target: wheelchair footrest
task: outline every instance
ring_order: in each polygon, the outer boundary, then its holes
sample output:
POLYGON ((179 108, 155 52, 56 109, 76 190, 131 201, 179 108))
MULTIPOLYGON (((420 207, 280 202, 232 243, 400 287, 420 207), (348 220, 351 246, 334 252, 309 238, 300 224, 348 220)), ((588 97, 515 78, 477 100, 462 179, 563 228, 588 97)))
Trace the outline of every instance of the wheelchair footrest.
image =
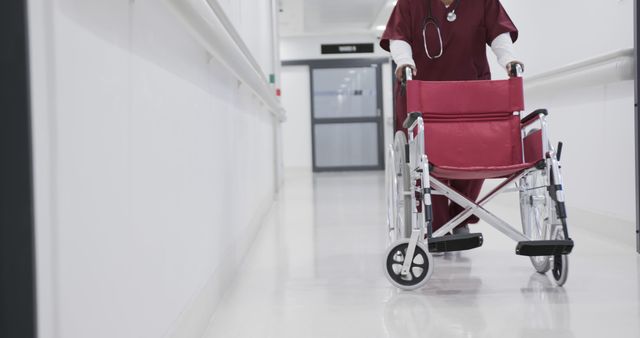
POLYGON ((544 256, 565 255, 571 253, 574 243, 571 239, 567 240, 549 240, 527 241, 518 242, 516 249, 516 254, 524 256, 544 256))
POLYGON ((429 252, 446 252, 468 250, 482 246, 483 242, 483 235, 480 233, 470 233, 472 234, 451 235, 447 235, 440 237, 428 239, 429 252))

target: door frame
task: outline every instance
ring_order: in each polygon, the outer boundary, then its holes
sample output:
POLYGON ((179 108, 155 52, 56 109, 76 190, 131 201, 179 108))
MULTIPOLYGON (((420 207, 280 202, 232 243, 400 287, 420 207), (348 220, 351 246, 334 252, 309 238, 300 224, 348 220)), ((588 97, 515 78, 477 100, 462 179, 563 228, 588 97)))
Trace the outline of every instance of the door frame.
POLYGON ((311 124, 312 167, 314 172, 341 171, 353 171, 380 170, 384 169, 385 164, 384 149, 384 124, 383 101, 382 66, 384 64, 389 63, 389 58, 351 58, 347 59, 319 59, 287 61, 282 62, 282 66, 308 66, 309 73, 311 124), (339 68, 368 67, 376 67, 376 100, 377 108, 380 113, 375 117, 341 118, 325 118, 319 119, 315 118, 314 105, 314 98, 313 71, 316 69, 339 68), (373 166, 351 166, 317 167, 316 156, 315 126, 319 124, 350 123, 365 123, 373 122, 378 123, 377 130, 378 139, 377 144, 378 164, 373 166))
POLYGON ((638 10, 637 1, 634 1, 634 45, 635 73, 635 79, 634 83, 635 93, 634 121, 635 129, 635 154, 636 190, 636 232, 637 252, 640 253, 640 178, 640 119, 638 109, 638 81, 640 70, 638 67, 638 55, 637 51, 639 43, 638 42, 639 36, 637 31, 638 29, 637 21, 638 17, 638 10))
POLYGON ((4 51, 0 54, 0 103, 2 118, 0 128, 0 199, 0 337, 37 337, 37 320, 34 224, 33 182, 30 93, 27 9, 28 1, 18 0, 10 0, 0 2, 0 42, 4 51))

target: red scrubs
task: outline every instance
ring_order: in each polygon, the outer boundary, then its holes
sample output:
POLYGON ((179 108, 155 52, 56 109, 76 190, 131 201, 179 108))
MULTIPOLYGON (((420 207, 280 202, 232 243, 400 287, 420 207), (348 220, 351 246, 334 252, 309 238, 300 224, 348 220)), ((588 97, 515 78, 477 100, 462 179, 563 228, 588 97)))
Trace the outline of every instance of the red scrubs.
MULTIPOLYGON (((417 72, 416 80, 431 81, 475 80, 489 80, 491 76, 485 47, 501 34, 509 32, 514 43, 519 35, 517 29, 498 0, 460 0, 456 10, 457 19, 453 22, 447 21, 447 14, 455 7, 455 2, 447 9, 441 0, 399 0, 392 13, 380 42, 382 48, 389 51, 389 40, 403 40, 411 45, 417 72), (443 55, 434 61, 428 58, 425 51, 422 32, 425 18, 427 17, 429 1, 431 2, 432 15, 440 26, 443 44, 443 55)), ((464 209, 441 196, 433 196, 433 204, 434 214, 433 229, 436 230, 464 209)), ((452 180, 447 183, 456 190, 471 199, 476 200, 480 192, 484 180, 452 180)), ((396 119, 395 130, 402 130, 402 123, 406 117, 406 100, 402 96, 400 85, 395 85, 396 105, 395 109, 396 119)), ((436 28, 429 23, 426 33, 428 50, 432 56, 437 55, 441 49, 436 28)), ((479 220, 474 216, 467 219, 466 223, 475 223, 479 220)))

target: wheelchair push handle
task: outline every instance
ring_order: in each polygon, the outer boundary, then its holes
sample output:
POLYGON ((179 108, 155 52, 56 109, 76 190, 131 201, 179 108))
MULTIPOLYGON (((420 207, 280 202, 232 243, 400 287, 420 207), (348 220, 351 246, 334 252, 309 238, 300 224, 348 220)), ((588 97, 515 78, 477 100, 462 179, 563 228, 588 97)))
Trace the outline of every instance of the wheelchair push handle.
POLYGON ((509 73, 510 77, 520 77, 524 71, 522 65, 518 63, 514 63, 510 65, 509 73))
POLYGON ((403 75, 402 73, 401 84, 404 92, 404 89, 406 86, 407 81, 409 81, 413 79, 413 71, 411 67, 407 66, 405 66, 404 71, 403 75))
POLYGON ((407 66, 406 66, 404 70, 404 82, 409 81, 413 79, 413 70, 411 67, 407 66))
POLYGON ((407 81, 409 81, 413 79, 413 70, 411 67, 407 66, 405 66, 404 70, 404 74, 402 74, 401 83, 402 90, 401 95, 404 96, 405 94, 406 87, 407 81))

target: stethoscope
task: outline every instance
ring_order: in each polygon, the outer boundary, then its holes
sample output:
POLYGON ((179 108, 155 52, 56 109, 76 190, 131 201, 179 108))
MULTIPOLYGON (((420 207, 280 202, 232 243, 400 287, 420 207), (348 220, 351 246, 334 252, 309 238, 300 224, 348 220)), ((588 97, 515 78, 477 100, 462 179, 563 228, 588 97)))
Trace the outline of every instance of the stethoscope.
MULTIPOLYGON (((422 33, 423 37, 424 47, 427 57, 432 60, 440 58, 442 56, 444 47, 441 32, 440 26, 437 20, 433 15, 432 9, 431 0, 426 0, 428 4, 428 10, 427 15, 424 20, 423 28, 422 33), (432 56, 428 49, 426 37, 426 29, 430 24, 435 26, 437 32, 440 45, 440 50, 438 55, 432 56)), ((459 5, 461 0, 455 0, 452 10, 448 12, 447 17, 447 21, 453 22, 457 19, 456 10, 459 5)))

